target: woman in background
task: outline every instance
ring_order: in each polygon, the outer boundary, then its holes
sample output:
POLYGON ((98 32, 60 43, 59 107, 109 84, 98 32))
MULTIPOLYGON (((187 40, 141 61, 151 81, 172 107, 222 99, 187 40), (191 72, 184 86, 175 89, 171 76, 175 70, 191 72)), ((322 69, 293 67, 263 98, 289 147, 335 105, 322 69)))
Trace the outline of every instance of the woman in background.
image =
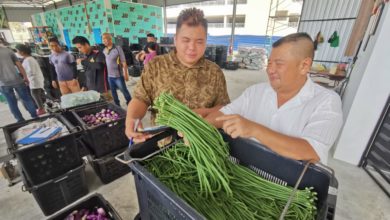
POLYGON ((38 63, 31 55, 31 49, 27 46, 22 44, 18 44, 15 48, 16 48, 19 55, 23 57, 23 61, 22 64, 26 72, 27 77, 29 81, 29 85, 31 94, 38 108, 37 111, 37 115, 41 115, 46 113, 44 109, 45 96, 44 87, 44 78, 42 72, 38 63))
POLYGON ((154 42, 151 42, 147 43, 146 47, 147 51, 144 61, 143 60, 144 65, 145 65, 156 56, 157 56, 157 54, 156 50, 157 44, 154 42))

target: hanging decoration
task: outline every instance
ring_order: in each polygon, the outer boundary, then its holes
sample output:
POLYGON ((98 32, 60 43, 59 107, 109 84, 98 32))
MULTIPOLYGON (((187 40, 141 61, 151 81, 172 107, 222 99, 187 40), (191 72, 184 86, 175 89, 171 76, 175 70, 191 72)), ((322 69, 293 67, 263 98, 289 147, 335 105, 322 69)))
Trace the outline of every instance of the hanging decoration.
POLYGON ((333 47, 338 47, 339 45, 339 36, 337 31, 334 31, 332 35, 328 40, 328 43, 330 43, 330 46, 333 47))

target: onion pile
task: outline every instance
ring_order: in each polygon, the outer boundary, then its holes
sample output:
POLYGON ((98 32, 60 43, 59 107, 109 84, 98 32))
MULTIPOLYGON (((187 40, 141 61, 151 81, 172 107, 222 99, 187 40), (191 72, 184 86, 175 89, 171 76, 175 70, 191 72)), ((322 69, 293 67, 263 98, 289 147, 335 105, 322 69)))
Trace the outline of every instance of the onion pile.
POLYGON ((83 116, 82 119, 87 125, 88 126, 96 126, 107 123, 119 120, 120 119, 120 115, 114 111, 109 109, 102 109, 101 111, 94 114, 91 114, 83 116))
POLYGON ((92 211, 91 211, 87 209, 81 209, 80 211, 76 210, 70 213, 64 220, 110 220, 110 219, 103 208, 96 208, 92 211))

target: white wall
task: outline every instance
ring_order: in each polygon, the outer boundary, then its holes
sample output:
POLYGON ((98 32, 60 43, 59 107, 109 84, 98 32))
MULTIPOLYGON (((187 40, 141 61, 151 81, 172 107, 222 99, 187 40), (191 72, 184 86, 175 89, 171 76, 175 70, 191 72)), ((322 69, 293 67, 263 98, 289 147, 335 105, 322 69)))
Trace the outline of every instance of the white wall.
MULTIPOLYGON (((236 15, 245 15, 245 27, 236 27, 235 34, 242 35, 265 35, 268 21, 269 14, 270 0, 247 0, 247 4, 238 4, 236 10, 236 15)), ((231 16, 233 12, 233 5, 206 5, 204 6, 195 6, 198 8, 203 10, 206 17, 213 16, 231 16)), ((281 10, 289 10, 290 13, 300 13, 301 7, 301 3, 294 3, 290 0, 282 2, 278 9, 281 10)), ((226 27, 224 28, 209 28, 208 33, 213 36, 224 35, 231 35, 231 27, 226 27)), ((180 11, 191 6, 187 5, 181 5, 173 8, 167 8, 167 12, 168 18, 175 18, 179 15, 180 11)), ((297 28, 288 28, 286 24, 280 31, 274 33, 278 36, 283 36, 297 31, 297 28)), ((168 33, 175 33, 175 28, 168 28, 168 33)))
POLYGON ((362 56, 358 58, 356 65, 351 74, 351 78, 343 100, 343 110, 346 117, 345 124, 342 130, 339 141, 337 142, 334 157, 352 164, 357 165, 359 162, 366 147, 381 113, 388 97, 390 93, 390 63, 389 59, 390 45, 389 41, 390 37, 390 14, 389 9, 390 3, 387 3, 375 38, 370 40, 369 48, 362 56))

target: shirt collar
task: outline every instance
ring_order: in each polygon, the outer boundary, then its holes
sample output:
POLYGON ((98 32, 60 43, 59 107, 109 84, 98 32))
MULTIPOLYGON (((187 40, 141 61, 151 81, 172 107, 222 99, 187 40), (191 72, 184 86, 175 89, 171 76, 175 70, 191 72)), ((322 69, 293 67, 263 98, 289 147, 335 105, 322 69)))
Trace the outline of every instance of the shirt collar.
POLYGON ((104 50, 107 54, 108 56, 112 50, 116 48, 114 43, 110 49, 107 48, 109 47, 105 47, 104 50))
MULTIPOLYGON (((309 100, 314 96, 315 84, 311 79, 311 78, 307 76, 305 84, 303 86, 298 93, 278 109, 284 109, 293 107, 299 105, 303 103, 307 100, 309 100)), ((269 91, 267 92, 270 92, 275 105, 277 105, 277 95, 275 91, 271 86, 269 83, 269 91)))
POLYGON ((198 69, 204 67, 205 62, 205 58, 203 56, 196 64, 192 65, 194 66, 188 67, 182 64, 179 60, 176 55, 176 49, 171 51, 170 50, 169 57, 170 61, 171 61, 176 65, 178 65, 184 68, 191 68, 191 69, 193 68, 198 69))

